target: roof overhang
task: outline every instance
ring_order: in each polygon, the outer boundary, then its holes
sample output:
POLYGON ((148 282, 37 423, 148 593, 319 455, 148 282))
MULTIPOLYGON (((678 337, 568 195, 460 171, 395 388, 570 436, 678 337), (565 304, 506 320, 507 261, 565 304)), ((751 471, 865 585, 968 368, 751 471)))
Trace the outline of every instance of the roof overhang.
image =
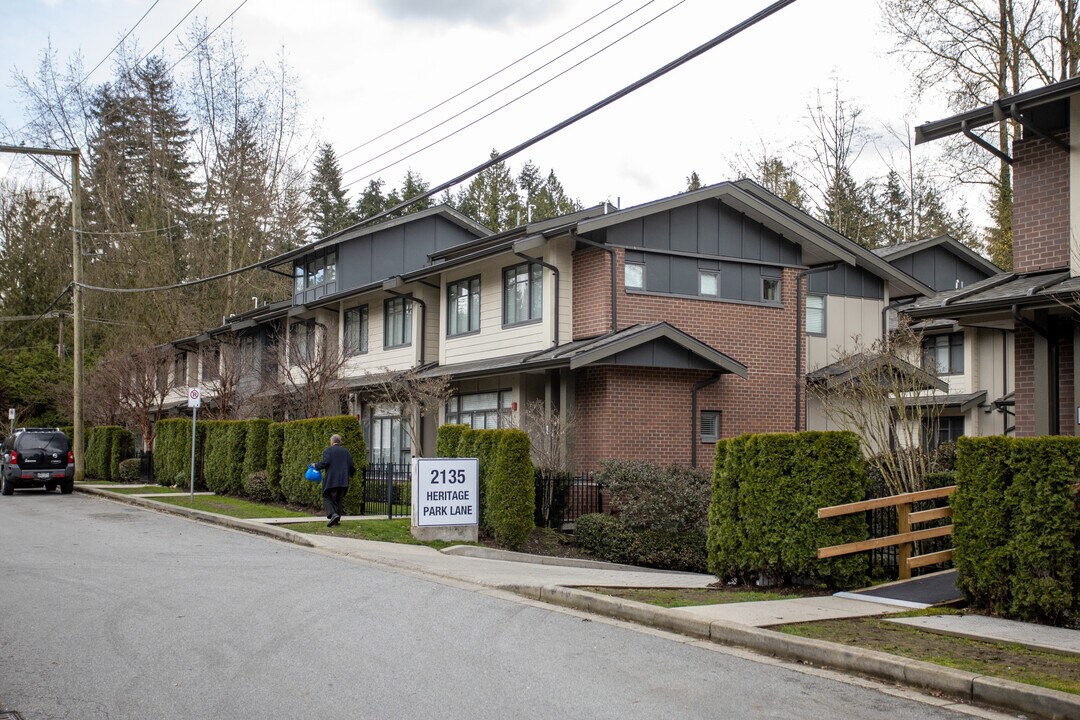
POLYGON ((911 390, 948 392, 947 382, 915 365, 898 358, 879 354, 863 353, 863 354, 838 361, 813 371, 807 374, 807 382, 813 384, 824 385, 829 388, 873 382, 885 387, 896 386, 889 379, 890 375, 897 373, 904 377, 904 386, 911 390))

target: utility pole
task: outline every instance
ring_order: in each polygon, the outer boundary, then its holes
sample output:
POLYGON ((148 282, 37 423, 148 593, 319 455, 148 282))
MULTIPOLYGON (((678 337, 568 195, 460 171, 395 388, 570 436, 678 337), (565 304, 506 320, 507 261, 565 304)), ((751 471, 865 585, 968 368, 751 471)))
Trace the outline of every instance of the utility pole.
POLYGON ((83 402, 83 354, 81 285, 82 274, 81 226, 82 222, 79 171, 80 152, 78 148, 66 150, 20 146, 0 145, 0 152, 33 155, 67 156, 72 159, 71 187, 72 203, 72 264, 73 278, 72 291, 73 315, 73 427, 72 449, 74 456, 74 481, 82 481, 85 476, 83 402))

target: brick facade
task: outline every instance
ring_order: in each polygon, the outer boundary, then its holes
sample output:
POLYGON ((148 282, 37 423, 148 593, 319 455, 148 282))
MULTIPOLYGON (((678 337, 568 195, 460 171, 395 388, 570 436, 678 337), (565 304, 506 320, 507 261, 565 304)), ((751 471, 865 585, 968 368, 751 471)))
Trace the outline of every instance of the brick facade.
MULTIPOLYGON (((722 438, 749 432, 794 431, 795 382, 804 372, 795 368, 796 289, 797 269, 783 269, 781 292, 782 307, 667 296, 626 293, 623 286, 623 249, 617 248, 617 317, 620 330, 636 324, 664 321, 747 366, 748 379, 729 374, 700 392, 698 410, 720 410, 722 438)), ((691 387, 709 372, 618 367, 597 367, 580 372, 575 384, 579 417, 588 419, 579 425, 575 464, 579 470, 591 469, 605 457, 655 457, 655 462, 690 463, 691 387)), ((611 331, 610 255, 597 249, 574 255, 575 301, 573 315, 574 339, 584 339, 611 331)), ((712 447, 699 446, 698 466, 711 463, 712 447)))
POLYGON ((1035 428, 1034 400, 1035 394, 1034 361, 1034 333, 1028 328, 1017 324, 1014 339, 1014 352, 1016 360, 1014 369, 1015 437, 1031 437, 1036 435, 1035 428))
MULTIPOLYGON (((1041 137, 1016 141, 1013 146, 1014 167, 1013 180, 1013 250, 1014 272, 1023 273, 1069 266, 1069 155, 1056 145, 1041 137)), ((1063 131, 1056 135, 1068 143, 1069 131, 1063 131)))

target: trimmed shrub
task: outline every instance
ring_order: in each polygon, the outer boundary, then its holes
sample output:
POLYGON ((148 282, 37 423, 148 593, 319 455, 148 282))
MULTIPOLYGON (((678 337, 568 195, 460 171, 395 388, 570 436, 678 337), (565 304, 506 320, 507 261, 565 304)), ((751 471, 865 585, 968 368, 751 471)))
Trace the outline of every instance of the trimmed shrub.
POLYGON ((613 512, 624 526, 633 530, 656 530, 672 532, 691 530, 704 536, 706 532, 710 490, 709 476, 699 470, 672 465, 665 468, 642 461, 607 461, 602 464, 596 481, 611 494, 613 512))
POLYGON ((269 429, 272 421, 264 419, 254 419, 248 421, 245 439, 244 460, 242 472, 245 479, 252 473, 267 469, 269 429))
POLYGON ((437 429, 436 450, 436 456, 448 458, 458 457, 457 453, 461 437, 464 432, 470 429, 470 426, 462 424, 443 424, 437 429))
POLYGON ((271 423, 268 429, 265 466, 267 471, 268 481, 275 491, 281 494, 281 477, 282 455, 284 444, 284 423, 271 423))
POLYGON ((817 548, 866 539, 868 530, 862 516, 822 519, 816 517, 817 508, 864 500, 867 488, 867 476, 857 437, 851 432, 804 432, 749 435, 718 443, 709 515, 707 566, 723 580, 735 578, 745 581, 763 577, 774 582, 824 582, 833 587, 847 587, 864 583, 868 562, 864 554, 818 561, 817 548))
POLYGON ((344 508, 347 514, 358 514, 363 504, 363 472, 366 455, 366 449, 359 421, 352 415, 300 420, 283 424, 284 434, 280 485, 283 495, 288 502, 318 510, 322 508, 321 489, 319 484, 305 480, 303 474, 309 464, 320 459, 323 451, 328 445, 330 436, 335 433, 341 436, 343 445, 352 455, 356 469, 344 501, 344 508))
MULTIPOLYGON (((172 484, 178 487, 187 487, 190 479, 191 447, 191 420, 185 418, 160 420, 156 423, 155 430, 154 457, 154 472, 159 484, 166 485, 172 484)), ((196 424, 196 451, 200 453, 196 458, 196 487, 203 488, 200 471, 201 449, 204 445, 205 421, 196 424)))
POLYGON ((486 503, 495 542, 512 550, 520 547, 527 539, 534 526, 534 480, 535 470, 531 460, 531 446, 528 436, 520 430, 497 430, 501 435, 491 461, 487 485, 486 503))
POLYGON ((141 461, 137 458, 131 458, 119 462, 117 478, 122 482, 137 482, 140 478, 140 469, 141 461))
POLYGON ((243 491, 247 421, 223 421, 219 420, 202 423, 205 432, 202 453, 203 479, 208 489, 218 494, 240 495, 243 491))
POLYGON ((489 512, 487 506, 488 481, 494 452, 503 431, 494 429, 474 430, 467 427, 460 436, 456 458, 477 458, 479 467, 478 498, 479 519, 478 523, 479 531, 488 536, 492 536, 494 532, 489 520, 489 512))
POLYGON ((274 502, 280 499, 278 492, 270 485, 266 470, 261 470, 250 473, 244 477, 243 486, 243 492, 246 497, 258 502, 274 502))
POLYGON ((608 561, 639 566, 695 572, 704 572, 706 567, 706 536, 700 532, 675 532, 659 530, 634 530, 629 528, 616 517, 604 514, 590 514, 579 517, 575 522, 575 537, 579 544, 589 552, 608 561))
POLYGON ((86 429, 86 447, 84 453, 85 472, 88 477, 100 480, 111 481, 117 479, 121 457, 131 449, 132 437, 127 429, 117 426, 99 426, 86 429))

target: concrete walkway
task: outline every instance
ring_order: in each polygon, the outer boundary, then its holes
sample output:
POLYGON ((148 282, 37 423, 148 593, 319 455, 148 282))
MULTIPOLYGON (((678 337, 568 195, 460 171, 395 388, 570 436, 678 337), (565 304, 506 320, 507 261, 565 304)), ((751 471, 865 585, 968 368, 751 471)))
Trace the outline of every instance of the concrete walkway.
POLYGON ((937 633, 973 639, 1017 644, 1035 649, 1080 657, 1080 631, 1037 624, 1014 621, 974 614, 963 614, 889 619, 890 622, 902 624, 937 633))

